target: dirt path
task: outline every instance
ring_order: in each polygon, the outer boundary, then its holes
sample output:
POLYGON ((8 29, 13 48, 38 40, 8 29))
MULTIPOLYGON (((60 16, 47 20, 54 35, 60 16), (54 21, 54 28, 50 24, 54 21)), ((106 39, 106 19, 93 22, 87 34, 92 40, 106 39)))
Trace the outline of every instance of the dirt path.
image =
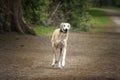
POLYGON ((108 9, 104 9, 96 8, 99 10, 105 11, 116 24, 117 25, 113 27, 115 27, 115 30, 114 31, 118 33, 120 33, 120 11, 108 9))
POLYGON ((99 33, 95 34, 91 33, 71 33, 70 36, 68 44, 68 48, 66 61, 66 65, 63 69, 53 68, 51 67, 52 55, 50 39, 51 36, 39 36, 21 35, 13 33, 14 34, 7 34, 1 35, 0 33, 0 80, 120 80, 120 34, 116 33, 99 33))

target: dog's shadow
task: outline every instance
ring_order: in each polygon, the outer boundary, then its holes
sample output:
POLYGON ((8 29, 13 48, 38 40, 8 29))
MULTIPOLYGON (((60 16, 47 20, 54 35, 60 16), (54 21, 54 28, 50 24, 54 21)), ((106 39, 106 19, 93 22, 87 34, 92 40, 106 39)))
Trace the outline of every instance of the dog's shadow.
POLYGON ((57 65, 53 67, 52 65, 47 65, 49 66, 43 65, 38 66, 34 67, 34 69, 42 69, 55 70, 59 70, 63 68, 59 68, 57 65))

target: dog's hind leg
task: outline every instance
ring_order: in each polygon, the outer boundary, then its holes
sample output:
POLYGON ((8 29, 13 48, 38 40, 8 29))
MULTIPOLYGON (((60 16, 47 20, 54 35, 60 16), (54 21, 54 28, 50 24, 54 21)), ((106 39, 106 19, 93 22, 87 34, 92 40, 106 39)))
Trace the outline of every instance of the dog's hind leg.
POLYGON ((56 48, 54 46, 53 51, 53 55, 52 66, 54 67, 57 62, 56 59, 56 48))

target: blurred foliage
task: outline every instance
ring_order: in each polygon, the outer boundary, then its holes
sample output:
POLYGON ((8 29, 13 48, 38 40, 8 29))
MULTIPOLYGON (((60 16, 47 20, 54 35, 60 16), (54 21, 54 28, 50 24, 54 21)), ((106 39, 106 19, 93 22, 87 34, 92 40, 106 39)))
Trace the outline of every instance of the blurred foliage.
POLYGON ((73 27, 73 30, 76 31, 89 31, 90 25, 89 20, 90 22, 90 16, 87 11, 88 11, 89 7, 90 7, 89 0, 78 0, 80 1, 76 0, 72 0, 74 1, 70 3, 73 5, 71 5, 71 9, 72 11, 70 16, 70 20, 69 20, 73 27))
POLYGON ((120 0, 114 0, 115 5, 120 7, 120 0))
MULTIPOLYGON (((23 15, 26 21, 29 23, 35 24, 43 26, 57 26, 62 22, 69 22, 71 25, 74 31, 89 31, 91 25, 90 20, 91 20, 91 16, 90 16, 88 11, 92 3, 95 6, 101 7, 104 6, 115 6, 120 7, 120 0, 22 0, 22 5, 23 15)), ((4 0, 0 0, 0 26, 0 30, 2 30, 1 28, 5 28, 2 26, 6 26, 4 24, 5 22, 8 26, 9 25, 7 21, 9 21, 10 20, 5 20, 8 18, 3 16, 5 16, 3 13, 3 12, 6 7, 4 4, 4 0)), ((9 1, 10 0, 5 0, 5 1, 9 1)))
POLYGON ((90 0, 91 2, 92 4, 93 2, 93 6, 101 7, 104 6, 113 6, 120 7, 120 0, 90 0))
POLYGON ((30 22, 30 23, 37 24, 45 24, 47 20, 47 14, 48 16, 47 12, 49 7, 50 1, 51 0, 44 0, 46 1, 42 0, 24 0, 22 4, 23 4, 23 14, 26 20, 30 22))
POLYGON ((3 10, 2 5, 3 7, 3 2, 0 0, 0 32, 2 32, 3 28, 3 24, 4 26, 3 22, 4 24, 4 17, 3 10))
POLYGON ((90 16, 87 11, 90 7, 89 1, 91 0, 23 0, 23 12, 25 19, 29 22, 33 24, 36 24, 44 26, 57 26, 62 22, 69 22, 74 29, 74 30, 81 31, 79 30, 88 31, 90 26, 89 20, 90 22, 90 16))

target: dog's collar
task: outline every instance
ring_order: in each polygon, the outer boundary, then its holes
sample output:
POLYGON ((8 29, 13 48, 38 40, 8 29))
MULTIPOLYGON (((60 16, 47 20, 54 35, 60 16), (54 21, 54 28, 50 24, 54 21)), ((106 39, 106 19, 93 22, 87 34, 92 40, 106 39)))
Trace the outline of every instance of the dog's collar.
POLYGON ((64 32, 61 28, 60 31, 62 33, 66 33, 68 32, 64 32))

